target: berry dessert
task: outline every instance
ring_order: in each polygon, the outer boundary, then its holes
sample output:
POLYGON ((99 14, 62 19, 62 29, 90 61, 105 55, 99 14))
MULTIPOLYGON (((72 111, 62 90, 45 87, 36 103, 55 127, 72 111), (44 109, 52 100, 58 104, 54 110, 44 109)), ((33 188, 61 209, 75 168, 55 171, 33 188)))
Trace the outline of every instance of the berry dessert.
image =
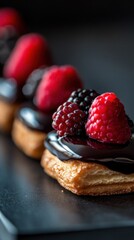
POLYGON ((24 22, 20 14, 16 9, 12 8, 1 8, 0 11, 0 73, 2 76, 2 70, 5 63, 15 45, 16 42, 20 36, 26 33, 26 27, 24 22))
MULTIPOLYGON (((61 104, 68 99, 72 91, 76 90, 82 87, 82 82, 76 70, 73 66, 52 66, 47 68, 44 73, 35 93, 35 97, 33 99, 33 105, 25 105, 20 108, 17 112, 16 117, 14 121, 12 133, 12 138, 14 142, 18 147, 23 152, 30 157, 37 159, 41 158, 44 148, 44 141, 47 135, 52 129, 52 115, 57 108, 59 104, 61 104)), ((80 109, 78 113, 81 113, 83 117, 82 116, 82 120, 85 115, 80 109)), ((29 92, 29 86, 25 87, 25 92, 29 92)), ((68 102, 69 106, 71 104, 68 102)))
POLYGON ((29 33, 31 34, 26 34, 20 37, 15 46, 12 52, 6 62, 3 69, 3 78, 0 78, 0 130, 6 132, 10 132, 11 130, 15 112, 18 108, 25 100, 25 94, 23 94, 23 89, 27 79, 33 70, 46 66, 51 64, 51 56, 49 48, 47 43, 43 36, 37 33, 29 33))
POLYGON ((41 165, 47 174, 58 181, 61 186, 78 195, 103 195, 122 194, 132 192, 134 191, 134 137, 132 133, 133 122, 126 114, 123 105, 114 92, 107 92, 99 95, 98 93, 93 90, 79 90, 73 92, 68 101, 61 105, 53 115, 53 120, 52 125, 54 130, 49 133, 44 143, 45 149, 41 159, 41 165), (85 102, 85 98, 90 100, 85 102), (84 96, 87 92, 88 96, 84 96))

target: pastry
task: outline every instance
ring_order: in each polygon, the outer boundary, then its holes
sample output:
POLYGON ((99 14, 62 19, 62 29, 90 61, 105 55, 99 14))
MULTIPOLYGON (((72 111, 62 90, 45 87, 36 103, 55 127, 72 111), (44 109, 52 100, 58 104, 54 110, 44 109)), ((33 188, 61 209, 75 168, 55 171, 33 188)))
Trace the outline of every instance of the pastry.
POLYGON ((16 81, 5 80, 4 78, 0 78, 0 130, 1 132, 10 133, 11 130, 14 117, 15 114, 20 105, 25 99, 21 91, 21 87, 18 87, 16 83, 16 81))
POLYGON ((3 69, 3 78, 0 78, 0 129, 1 131, 10 133, 15 113, 21 104, 26 101, 27 97, 23 92, 23 88, 28 78, 32 71, 42 66, 46 66, 51 64, 51 57, 49 51, 50 51, 47 44, 45 39, 39 34, 35 33, 29 33, 31 34, 26 34, 19 38, 10 56, 6 62, 3 69))
POLYGON ((45 114, 37 109, 34 105, 25 105, 20 108, 17 112, 17 114, 13 124, 12 137, 14 142, 18 147, 23 152, 28 156, 36 159, 40 159, 41 156, 44 148, 43 145, 44 139, 45 139, 48 132, 52 130, 51 125, 52 114, 50 113, 45 114))
POLYGON ((20 14, 16 9, 12 8, 1 8, 0 11, 0 74, 2 77, 2 73, 3 67, 6 61, 15 45, 19 37, 27 32, 26 25, 20 14))
MULTIPOLYGON (((53 115, 53 121, 52 125, 55 130, 49 133, 45 141, 45 149, 41 159, 41 165, 47 174, 58 181, 60 185, 75 194, 80 195, 106 195, 130 193, 134 191, 134 137, 131 130, 133 125, 131 120, 126 115, 123 105, 114 93, 109 92, 98 95, 93 101, 89 96, 91 101, 88 102, 89 106, 89 112, 87 117, 87 107, 85 101, 76 96, 80 95, 75 91, 70 98, 70 100, 61 105, 53 115), (84 102, 86 107, 84 111, 84 102), (64 118, 64 123, 62 122, 62 118, 64 118), (84 118, 84 112, 85 114, 85 121, 84 118)), ((87 100, 87 95, 83 97, 87 100)))
POLYGON ((14 142, 20 150, 30 157, 37 159, 41 158, 44 148, 44 141, 47 135, 52 129, 52 113, 56 110, 57 106, 65 101, 69 96, 72 91, 80 87, 82 87, 82 83, 80 79, 79 75, 74 67, 70 66, 52 66, 45 71, 35 93, 35 97, 33 99, 33 106, 24 106, 19 109, 16 115, 13 126, 12 133, 12 138, 14 142))

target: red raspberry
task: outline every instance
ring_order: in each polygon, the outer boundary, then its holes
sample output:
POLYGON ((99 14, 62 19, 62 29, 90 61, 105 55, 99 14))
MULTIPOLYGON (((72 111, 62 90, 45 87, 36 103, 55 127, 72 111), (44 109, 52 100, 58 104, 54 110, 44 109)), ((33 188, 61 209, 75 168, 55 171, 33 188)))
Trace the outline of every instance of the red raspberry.
POLYGON ((53 117, 53 121, 52 125, 55 130, 57 130, 57 132, 59 136, 74 135, 76 134, 77 135, 81 133, 84 127, 85 122, 85 118, 86 114, 81 110, 79 108, 77 104, 75 103, 65 102, 63 105, 59 106, 59 107, 55 113, 53 114, 52 119, 53 117))
POLYGON ((38 108, 43 111, 47 112, 50 111, 54 112, 57 108, 67 100, 72 92, 72 91, 77 90, 77 89, 82 87, 82 82, 76 70, 73 66, 68 66, 64 65, 66 66, 54 66, 44 74, 42 79, 38 87, 35 97, 35 102, 38 108))
POLYGON ((102 94, 96 98, 95 99, 92 104, 89 110, 89 116, 88 120, 86 124, 86 133, 92 138, 103 142, 110 143, 114 143, 123 144, 130 140, 131 136, 131 132, 125 112, 123 104, 120 101, 114 93, 108 92, 103 94, 102 94))
POLYGON ((23 85, 25 82, 27 78, 33 70, 38 68, 42 66, 43 65, 47 65, 51 64, 51 58, 47 42, 46 41, 43 36, 37 33, 30 33, 24 35, 20 37, 15 46, 4 66, 3 73, 4 77, 9 78, 14 78, 17 82, 19 85, 23 85))
POLYGON ((6 8, 1 8, 0 11, 0 31, 3 27, 4 28, 8 26, 8 27, 10 26, 14 28, 17 34, 21 35, 22 33, 23 35, 26 30, 26 27, 24 22, 20 14, 16 9, 8 7, 7 8, 5 7, 6 8))

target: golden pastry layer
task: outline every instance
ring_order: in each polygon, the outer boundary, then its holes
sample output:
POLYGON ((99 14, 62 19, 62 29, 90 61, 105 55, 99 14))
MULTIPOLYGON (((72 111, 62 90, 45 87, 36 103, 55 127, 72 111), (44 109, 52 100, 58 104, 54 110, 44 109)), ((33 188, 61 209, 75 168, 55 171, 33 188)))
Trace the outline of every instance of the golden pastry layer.
POLYGON ((9 132, 11 131, 14 118, 15 114, 18 109, 20 104, 16 103, 12 103, 1 100, 0 101, 0 130, 3 132, 9 132))
POLYGON ((12 138, 14 142, 18 147, 21 150, 27 155, 30 157, 37 159, 40 159, 42 155, 44 148, 44 139, 46 138, 46 134, 42 132, 35 130, 29 128, 25 125, 19 120, 16 118, 13 125, 12 134, 12 138))
POLYGON ((100 164, 88 162, 83 162, 78 160, 74 160, 62 161, 52 154, 46 149, 43 154, 41 161, 41 164, 44 169, 45 172, 53 178, 57 180, 60 184, 62 186, 68 190, 78 195, 109 195, 118 194, 129 193, 134 191, 134 173, 132 174, 125 174, 110 170, 105 166, 100 164))

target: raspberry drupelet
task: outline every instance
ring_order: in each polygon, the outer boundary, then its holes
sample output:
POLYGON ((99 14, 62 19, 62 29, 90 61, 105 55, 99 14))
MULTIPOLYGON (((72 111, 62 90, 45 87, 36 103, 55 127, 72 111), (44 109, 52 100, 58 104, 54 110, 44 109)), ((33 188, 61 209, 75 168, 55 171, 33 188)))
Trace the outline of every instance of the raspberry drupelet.
POLYGON ((60 136, 73 135, 77 135, 81 134, 84 129, 85 119, 86 115, 83 111, 79 109, 79 106, 75 103, 65 102, 63 105, 59 106, 59 107, 55 113, 54 112, 53 117, 52 115, 53 121, 52 125, 55 130, 57 130, 58 135, 60 136))

